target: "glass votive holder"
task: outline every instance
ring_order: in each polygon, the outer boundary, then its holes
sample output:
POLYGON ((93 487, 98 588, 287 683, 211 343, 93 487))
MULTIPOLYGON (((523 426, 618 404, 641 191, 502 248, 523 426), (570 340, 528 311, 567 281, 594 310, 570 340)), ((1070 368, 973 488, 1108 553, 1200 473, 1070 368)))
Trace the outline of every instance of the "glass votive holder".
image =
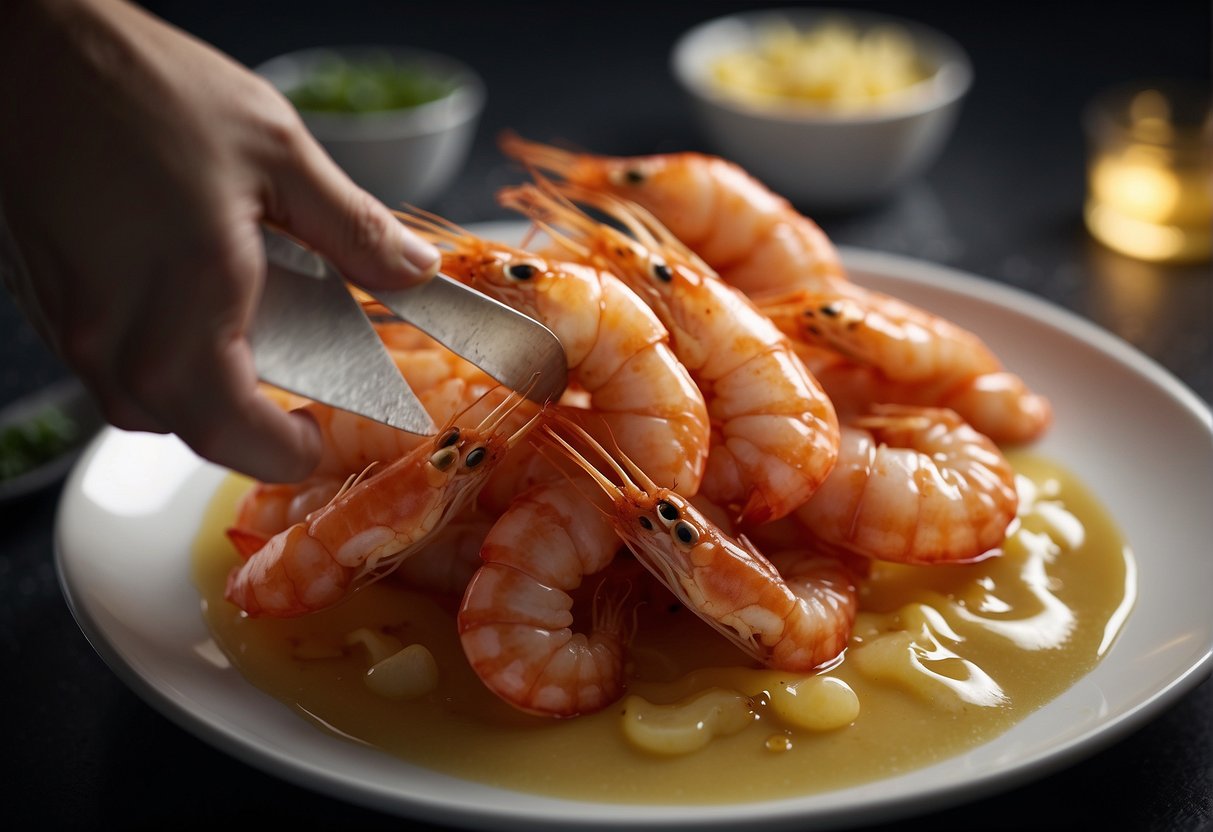
POLYGON ((1171 263, 1208 261, 1213 249, 1213 120, 1208 89, 1180 82, 1130 85, 1106 91, 1092 102, 1084 117, 1089 146, 1087 198, 1084 211, 1086 225, 1095 238, 1116 251, 1142 260, 1171 263))

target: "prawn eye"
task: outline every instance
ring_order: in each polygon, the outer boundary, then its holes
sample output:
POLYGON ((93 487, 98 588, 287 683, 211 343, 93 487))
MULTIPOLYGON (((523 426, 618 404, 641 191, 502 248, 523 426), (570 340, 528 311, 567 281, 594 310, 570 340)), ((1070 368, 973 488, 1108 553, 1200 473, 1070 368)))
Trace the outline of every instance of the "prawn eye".
POLYGON ((677 507, 665 500, 657 501, 656 508, 659 519, 668 527, 680 518, 680 513, 677 507))
POLYGON ((688 522, 684 521, 679 521, 673 528, 672 533, 676 541, 682 545, 688 547, 692 546, 698 541, 699 535, 698 530, 688 522))
POLYGON ((458 457, 458 453, 455 448, 448 446, 439 449, 431 455, 430 462, 434 467, 440 471, 445 471, 458 457))
POLYGON ((505 269, 508 276, 516 280, 529 280, 534 276, 537 270, 534 265, 527 263, 518 263, 510 265, 505 269))
POLYGON ((647 530, 653 530, 653 525, 647 516, 642 515, 638 517, 638 522, 641 527, 647 530))
POLYGON ((642 171, 633 168, 623 170, 617 169, 613 170, 607 175, 612 184, 619 185, 640 185, 645 181, 646 177, 642 171))
POLYGON ((672 279, 672 272, 668 265, 663 262, 657 261, 652 264, 652 272, 654 277, 661 282, 669 283, 672 279))
POLYGON ((465 466, 470 469, 476 467, 482 463, 487 455, 486 449, 481 445, 469 451, 464 462, 465 466))
POLYGON ((441 436, 437 443, 437 448, 446 448, 452 446, 457 443, 460 437, 460 431, 458 427, 453 427, 441 436))

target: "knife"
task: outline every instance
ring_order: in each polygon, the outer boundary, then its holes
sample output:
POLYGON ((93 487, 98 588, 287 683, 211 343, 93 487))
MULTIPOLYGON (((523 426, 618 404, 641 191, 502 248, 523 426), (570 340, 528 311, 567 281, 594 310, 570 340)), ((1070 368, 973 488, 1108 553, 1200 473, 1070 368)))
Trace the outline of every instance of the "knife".
MULTIPOLYGON (((265 284, 249 338, 259 378, 282 389, 417 434, 435 434, 436 427, 395 364, 340 274, 324 259, 285 236, 267 229, 264 234, 267 268, 265 284)), ((556 335, 536 321, 442 275, 428 282, 410 289, 378 292, 373 296, 388 309, 475 364, 501 383, 543 403, 559 396, 567 381, 567 361, 556 335)))
POLYGON ((428 282, 405 289, 367 292, 399 318, 413 325, 507 386, 542 404, 559 398, 567 384, 567 359, 562 344, 549 329, 533 319, 443 274, 438 274, 428 282))

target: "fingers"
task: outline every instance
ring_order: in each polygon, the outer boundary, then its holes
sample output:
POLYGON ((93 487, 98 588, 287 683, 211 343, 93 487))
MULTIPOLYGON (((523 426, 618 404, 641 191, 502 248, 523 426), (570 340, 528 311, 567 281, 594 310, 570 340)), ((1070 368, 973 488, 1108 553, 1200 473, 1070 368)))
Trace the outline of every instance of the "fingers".
POLYGON ((176 426, 177 435, 203 457, 266 482, 295 482, 305 479, 318 463, 322 450, 322 439, 316 422, 304 412, 285 412, 258 391, 246 341, 233 339, 212 362, 206 361, 195 381, 208 395, 190 398, 188 405, 168 415, 176 426))
POLYGON ((144 361, 129 377, 131 407, 149 414, 154 424, 168 426, 201 457, 266 482, 296 482, 309 475, 319 460, 323 445, 318 425, 305 413, 284 411, 259 392, 248 344, 243 338, 233 338, 225 342, 180 340, 167 361, 144 361))
POLYGON ((246 232, 220 232, 215 236, 229 241, 183 263, 176 274, 143 283, 140 303, 119 335, 120 343, 104 372, 95 373, 104 411, 121 428, 174 432, 200 456, 263 481, 284 482, 303 480, 318 463, 322 446, 319 428, 307 415, 286 413, 260 392, 246 333, 257 272, 262 268, 260 242, 255 225, 240 223, 246 232))
POLYGON ((283 164, 275 174, 272 204, 274 215, 267 217, 324 254, 347 279, 371 289, 399 289, 428 280, 438 269, 441 260, 437 249, 408 230, 376 199, 355 185, 305 132, 297 141, 294 164, 283 164))
POLYGON ((122 429, 160 433, 174 432, 201 457, 266 482, 295 482, 306 478, 318 463, 322 449, 320 431, 314 420, 304 412, 286 412, 260 393, 247 342, 239 338, 220 345, 206 338, 198 341, 185 332, 177 332, 174 344, 156 344, 163 339, 145 334, 134 340, 138 347, 121 351, 120 366, 106 378, 83 377, 108 422, 122 429))

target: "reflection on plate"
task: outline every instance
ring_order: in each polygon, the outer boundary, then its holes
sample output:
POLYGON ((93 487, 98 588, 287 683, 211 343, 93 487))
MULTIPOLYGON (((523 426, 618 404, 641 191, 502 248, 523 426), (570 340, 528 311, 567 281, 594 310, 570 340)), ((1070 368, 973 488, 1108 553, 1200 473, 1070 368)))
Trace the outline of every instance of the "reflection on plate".
MULTIPOLYGON (((1140 568, 1138 602, 1118 641, 1100 665, 1067 692, 995 740, 949 760, 896 777, 810 797, 731 806, 598 805, 509 792, 439 774, 321 732, 245 681, 211 645, 189 576, 189 554, 204 508, 226 472, 199 460, 174 438, 106 430, 90 447, 66 485, 56 532, 58 566, 65 591, 80 626, 106 661, 136 692, 188 730, 253 765, 301 785, 361 804, 421 819, 493 828, 622 828, 646 822, 668 828, 704 829, 741 823, 819 828, 864 822, 933 809, 1014 785, 1075 760, 1138 726, 1202 680, 1212 665, 1213 623, 1207 613, 1207 588, 1213 585, 1213 561, 1205 555, 1213 524, 1206 500, 1213 491, 1213 421, 1207 408, 1181 384, 1118 339, 1059 309, 1010 289, 920 262, 870 252, 843 250, 853 279, 928 308, 980 333, 1008 364, 1055 404, 1056 424, 1035 450, 1077 473, 1097 494, 1133 548, 1140 568)), ((476 228, 483 236, 516 237, 518 224, 476 228)))

